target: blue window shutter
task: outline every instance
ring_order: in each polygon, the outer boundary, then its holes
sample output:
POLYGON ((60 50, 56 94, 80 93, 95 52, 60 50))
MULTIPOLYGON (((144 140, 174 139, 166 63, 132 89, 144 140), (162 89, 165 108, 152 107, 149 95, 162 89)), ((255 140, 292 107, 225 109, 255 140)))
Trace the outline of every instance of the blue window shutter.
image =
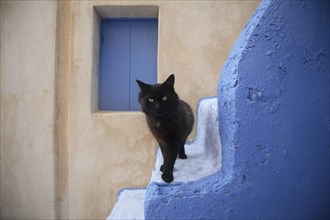
POLYGON ((157 52, 158 30, 158 21, 155 19, 114 19, 110 20, 102 20, 101 25, 100 69, 99 82, 99 110, 132 111, 140 110, 140 106, 138 102, 138 95, 139 89, 135 80, 138 79, 150 83, 157 83, 157 52))
POLYGON ((158 27, 158 20, 132 20, 131 23, 131 52, 130 75, 130 110, 140 110, 140 106, 138 102, 138 98, 139 88, 135 80, 138 79, 147 83, 151 84, 155 84, 157 81, 157 61, 158 27))
POLYGON ((124 21, 119 21, 103 20, 101 27, 101 48, 99 86, 99 110, 124 110, 129 108, 129 75, 130 37, 130 24, 124 21))

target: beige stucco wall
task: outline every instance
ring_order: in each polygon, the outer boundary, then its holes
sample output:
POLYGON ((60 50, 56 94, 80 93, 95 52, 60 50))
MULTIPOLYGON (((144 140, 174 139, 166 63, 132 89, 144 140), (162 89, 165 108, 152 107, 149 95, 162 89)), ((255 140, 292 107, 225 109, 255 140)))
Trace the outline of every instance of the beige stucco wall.
POLYGON ((176 89, 181 98, 189 102, 195 110, 200 97, 215 95, 220 70, 236 38, 259 3, 258 1, 62 1, 58 2, 48 1, 1 2, 1 214, 2 218, 41 218, 104 219, 111 211, 116 199, 117 191, 125 187, 144 187, 148 184, 154 162, 156 143, 148 131, 142 112, 97 112, 98 42, 97 25, 100 17, 93 6, 116 5, 158 5, 159 30, 158 77, 161 82, 171 73, 176 74, 176 89))
POLYGON ((0 160, 1 170, 0 200, 1 204, 1 219, 19 219, 54 218, 54 205, 55 198, 54 183, 54 96, 55 62, 56 16, 57 2, 31 1, 1 1, 1 73, 1 149, 1 156, 0 160))

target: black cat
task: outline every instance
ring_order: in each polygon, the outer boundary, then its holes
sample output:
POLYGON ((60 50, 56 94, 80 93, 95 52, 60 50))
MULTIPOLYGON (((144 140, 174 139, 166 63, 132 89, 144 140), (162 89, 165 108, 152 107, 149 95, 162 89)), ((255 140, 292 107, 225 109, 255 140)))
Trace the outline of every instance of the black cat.
POLYGON ((191 108, 185 101, 180 100, 174 89, 174 82, 175 78, 172 73, 164 83, 160 84, 150 85, 140 81, 136 80, 141 90, 139 94, 139 100, 142 110, 145 114, 148 125, 152 133, 159 143, 164 160, 164 162, 160 169, 163 173, 161 178, 168 183, 173 181, 173 170, 177 155, 182 159, 186 159, 187 158, 184 147, 185 142, 193 127, 194 121, 193 113, 191 108))

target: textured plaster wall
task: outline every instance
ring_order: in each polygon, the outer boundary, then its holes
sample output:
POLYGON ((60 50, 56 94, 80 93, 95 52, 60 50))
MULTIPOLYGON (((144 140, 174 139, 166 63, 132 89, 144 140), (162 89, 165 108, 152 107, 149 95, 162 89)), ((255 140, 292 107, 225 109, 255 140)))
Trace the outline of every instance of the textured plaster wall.
POLYGON ((56 16, 57 4, 53 1, 1 1, 0 23, 1 41, 1 67, 0 71, 1 83, 1 118, 0 177, 0 215, 1 219, 40 219, 54 218, 55 209, 54 204, 54 111, 55 51, 56 27, 56 16))
POLYGON ((41 219, 58 217, 63 218, 86 219, 105 218, 110 212, 115 202, 117 191, 125 187, 143 187, 148 184, 155 158, 155 150, 156 144, 146 127, 143 113, 121 113, 97 112, 98 36, 97 25, 101 15, 95 13, 94 7, 119 5, 124 6, 149 5, 158 6, 159 33, 158 77, 161 82, 171 73, 176 73, 177 92, 196 109, 198 101, 202 96, 215 96, 217 88, 218 73, 232 45, 248 19, 260 1, 88 1, 1 1, 1 163, 1 218, 22 218, 41 219))
POLYGON ((247 29, 242 33, 223 70, 219 87, 220 106, 223 110, 220 125, 220 130, 229 149, 226 152, 227 159, 235 161, 232 167, 227 166, 227 171, 234 173, 233 181, 241 182, 235 186, 238 190, 233 195, 232 201, 228 201, 228 207, 232 207, 231 218, 251 217, 256 216, 260 218, 294 218, 298 219, 307 218, 328 219, 330 214, 329 169, 330 158, 329 127, 329 76, 329 58, 330 52, 329 31, 330 19, 328 15, 330 4, 325 1, 316 2, 310 1, 272 1, 263 3, 263 7, 259 8, 247 29), (253 204, 248 200, 252 197, 255 199, 253 204))
POLYGON ((219 123, 222 146, 222 167, 220 172, 195 182, 173 185, 159 185, 153 182, 147 189, 145 208, 146 219, 315 219, 329 219, 330 214, 329 169, 330 138, 329 133, 329 93, 329 57, 330 53, 329 30, 330 21, 329 16, 330 3, 325 1, 279 1, 275 0, 262 2, 242 32, 223 67, 218 88, 219 106, 219 123))

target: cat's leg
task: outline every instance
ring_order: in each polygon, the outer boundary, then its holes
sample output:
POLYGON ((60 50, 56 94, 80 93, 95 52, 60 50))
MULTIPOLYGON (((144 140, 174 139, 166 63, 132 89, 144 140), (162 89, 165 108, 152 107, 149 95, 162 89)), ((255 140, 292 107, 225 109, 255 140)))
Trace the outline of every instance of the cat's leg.
POLYGON ((163 146, 159 144, 163 158, 163 163, 160 168, 160 171, 163 172, 164 162, 165 161, 164 157, 165 159, 164 154, 164 147, 163 146))
POLYGON ((179 152, 179 158, 182 159, 187 159, 187 155, 185 154, 185 150, 184 146, 185 144, 185 140, 181 145, 179 152))
POLYGON ((178 146, 176 147, 171 146, 174 148, 167 147, 164 152, 164 158, 163 171, 162 178, 165 182, 169 183, 173 181, 174 177, 173 176, 173 171, 176 158, 178 154, 179 148, 178 146))

